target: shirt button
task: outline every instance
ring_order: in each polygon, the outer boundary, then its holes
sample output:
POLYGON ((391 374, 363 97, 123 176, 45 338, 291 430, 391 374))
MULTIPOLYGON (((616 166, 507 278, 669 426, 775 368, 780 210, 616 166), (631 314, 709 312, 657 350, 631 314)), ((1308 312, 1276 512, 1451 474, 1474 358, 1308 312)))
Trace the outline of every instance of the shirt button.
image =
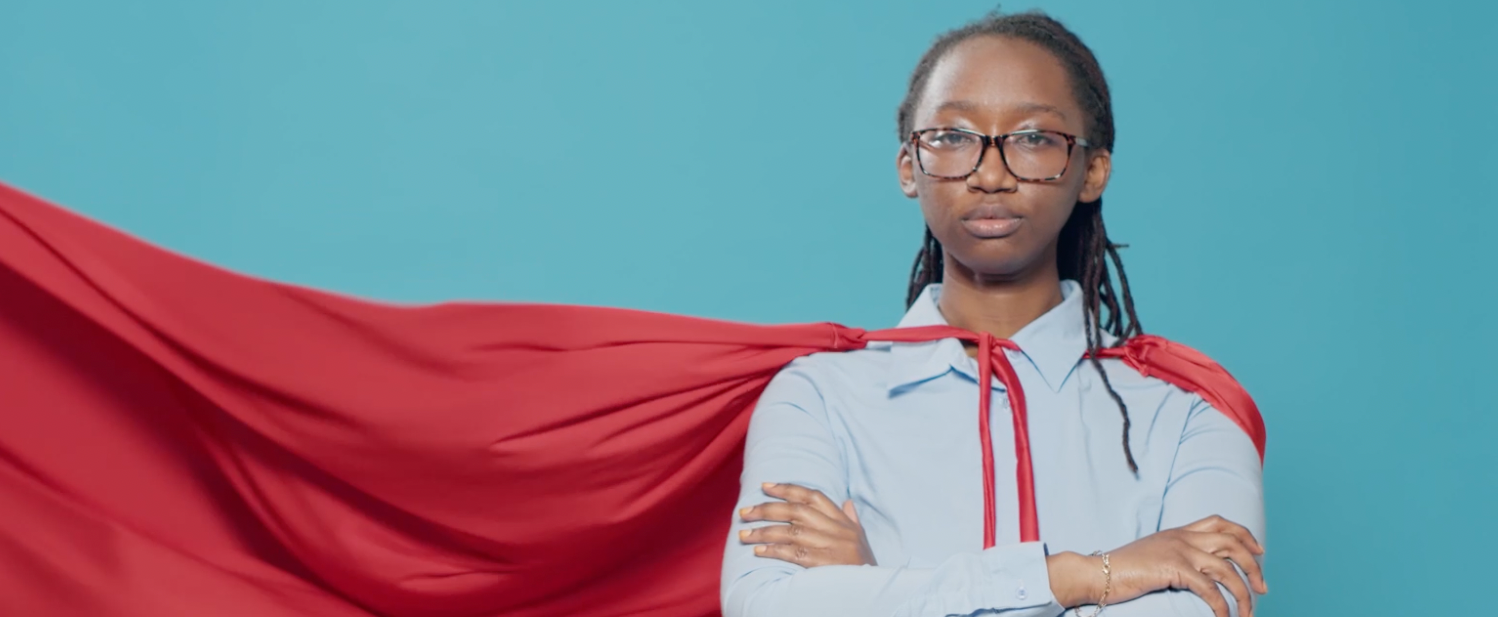
POLYGON ((1027 592, 1024 586, 1022 584, 1017 591, 1017 598, 1022 601, 1027 599, 1027 592))

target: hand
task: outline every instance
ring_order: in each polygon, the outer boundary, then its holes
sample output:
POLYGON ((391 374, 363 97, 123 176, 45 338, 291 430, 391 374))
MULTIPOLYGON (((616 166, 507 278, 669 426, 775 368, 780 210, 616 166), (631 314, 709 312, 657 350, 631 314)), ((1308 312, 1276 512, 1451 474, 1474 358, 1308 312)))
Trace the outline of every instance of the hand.
POLYGON ((809 568, 828 565, 876 565, 872 551, 850 500, 840 508, 819 491, 792 484, 767 484, 763 486, 765 494, 784 500, 780 502, 770 502, 739 510, 744 522, 769 521, 788 523, 740 531, 740 540, 746 544, 755 544, 755 555, 778 559, 809 568))
MULTIPOLYGON (((1229 617, 1229 606, 1216 584, 1221 584, 1234 594, 1241 617, 1252 617, 1252 598, 1245 580, 1260 594, 1269 592, 1256 557, 1264 554, 1264 550, 1247 529, 1216 515, 1182 527, 1158 532, 1110 552, 1111 586, 1107 600, 1110 604, 1126 601, 1158 590, 1169 589, 1189 590, 1205 600, 1217 617, 1229 617), (1242 577, 1234 568, 1235 563, 1243 573, 1242 577)), ((1071 591, 1056 594, 1065 606, 1095 604, 1100 598, 1104 585, 1100 558, 1082 558, 1074 553, 1064 562, 1055 562, 1063 572, 1053 571, 1053 576, 1071 581, 1053 580, 1053 586, 1071 591)))

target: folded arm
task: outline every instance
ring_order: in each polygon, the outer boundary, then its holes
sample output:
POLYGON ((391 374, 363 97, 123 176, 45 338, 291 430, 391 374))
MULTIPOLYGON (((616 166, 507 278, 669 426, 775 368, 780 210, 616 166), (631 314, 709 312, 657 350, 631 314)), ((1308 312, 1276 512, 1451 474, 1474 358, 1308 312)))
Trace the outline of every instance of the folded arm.
MULTIPOLYGON (((808 525, 788 544, 825 552, 820 558, 787 557, 785 545, 770 553, 785 561, 758 556, 738 538, 741 530, 765 527, 765 521, 792 520, 792 509, 759 507, 747 511, 751 524, 736 517, 725 556, 722 586, 724 613, 730 617, 768 615, 1057 615, 1064 607, 1098 602, 1107 586, 1109 614, 1122 616, 1237 617, 1251 615, 1252 592, 1266 593, 1258 562, 1264 530, 1261 464, 1251 440, 1224 415, 1198 400, 1188 416, 1168 480, 1157 533, 1110 551, 1112 578, 1105 583, 1100 560, 1069 553, 1047 556, 1039 544, 1002 545, 978 554, 955 555, 932 569, 837 565, 807 568, 799 564, 841 563, 827 555, 848 555, 842 563, 863 563, 862 532, 815 536, 808 525)), ((751 423, 739 508, 749 508, 769 501, 759 487, 763 482, 790 483, 818 492, 824 515, 839 517, 831 501, 847 499, 846 468, 816 391, 806 379, 790 375, 773 383, 751 423)), ((748 537, 752 543, 770 535, 761 530, 748 537)), ((777 487, 770 497, 785 498, 791 494, 777 487)), ((794 523, 776 534, 783 543, 794 523)), ((840 522, 857 528, 855 519, 840 522)))
MULTIPOLYGON (((727 542, 722 575, 722 600, 725 617, 866 617, 880 615, 906 617, 994 614, 1016 617, 1054 617, 1063 611, 1050 592, 1044 547, 1037 543, 1000 546, 983 552, 952 556, 932 569, 873 566, 830 566, 810 568, 755 554, 752 546, 739 541, 739 530, 763 527, 773 523, 744 521, 736 514, 727 542)), ((753 415, 748 435, 738 510, 771 501, 760 487, 765 483, 790 483, 816 490, 839 503, 848 498, 847 469, 830 427, 822 399, 811 382, 794 371, 783 371, 766 389, 753 415)))

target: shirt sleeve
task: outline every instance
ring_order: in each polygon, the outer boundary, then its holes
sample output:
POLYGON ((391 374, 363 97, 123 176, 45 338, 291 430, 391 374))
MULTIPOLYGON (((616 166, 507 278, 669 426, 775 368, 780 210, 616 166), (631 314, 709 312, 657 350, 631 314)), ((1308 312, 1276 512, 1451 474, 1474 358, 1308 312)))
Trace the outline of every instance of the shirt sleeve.
MULTIPOLYGON (((1243 526, 1266 548, 1265 533, 1266 526, 1262 484, 1262 462, 1252 441, 1243 430, 1225 415, 1198 398, 1188 415, 1163 498, 1162 516, 1157 531, 1184 526, 1215 514, 1243 526)), ((1212 617, 1213 613, 1205 601, 1192 592, 1171 590, 1152 593, 1127 602, 1109 605, 1105 613, 1111 617, 1212 617)), ((1234 596, 1219 583, 1218 588, 1225 598, 1234 617, 1240 615, 1234 596)), ((1091 607, 1083 607, 1082 614, 1090 614, 1091 607)))
POLYGON ((738 530, 774 523, 746 524, 737 517, 738 509, 772 500, 760 488, 764 482, 793 483, 817 490, 839 504, 848 497, 847 466, 829 423, 825 403, 814 383, 793 363, 770 382, 752 416, 746 444, 745 466, 723 561, 721 595, 724 617, 867 617, 871 616, 926 617, 1001 615, 1008 617, 1054 617, 1063 611, 1051 595, 1043 545, 1034 543, 1000 546, 978 553, 956 555, 932 568, 868 566, 828 566, 809 569, 784 561, 754 555, 752 547, 738 541, 738 530))

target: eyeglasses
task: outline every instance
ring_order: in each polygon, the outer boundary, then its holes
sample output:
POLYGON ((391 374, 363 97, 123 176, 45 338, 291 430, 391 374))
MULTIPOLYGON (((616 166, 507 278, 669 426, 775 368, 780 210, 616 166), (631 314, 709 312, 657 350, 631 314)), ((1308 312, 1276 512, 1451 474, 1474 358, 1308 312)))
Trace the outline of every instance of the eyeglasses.
POLYGON ((1051 181, 1061 178, 1068 169, 1074 145, 1091 146, 1085 139, 1058 131, 1040 130, 1025 130, 994 136, 959 128, 932 128, 915 131, 911 134, 910 140, 919 169, 928 176, 945 179, 964 179, 977 171, 990 145, 998 146, 1001 159, 1011 174, 1021 181, 1051 181))

